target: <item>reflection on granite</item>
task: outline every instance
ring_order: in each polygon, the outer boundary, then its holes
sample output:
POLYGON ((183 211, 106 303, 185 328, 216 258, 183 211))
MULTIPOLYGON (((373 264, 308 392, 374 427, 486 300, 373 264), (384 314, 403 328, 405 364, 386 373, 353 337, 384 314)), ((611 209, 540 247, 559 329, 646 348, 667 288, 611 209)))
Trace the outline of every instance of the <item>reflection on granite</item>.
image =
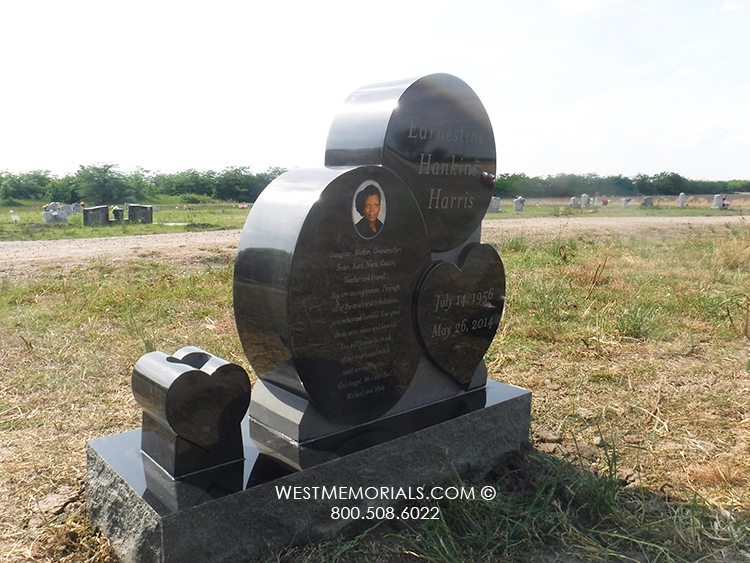
POLYGON ((99 454, 124 481, 161 516, 178 512, 261 484, 270 482, 295 472, 327 462, 370 447, 499 403, 523 391, 490 380, 486 387, 465 393, 460 397, 438 402, 403 413, 351 428, 343 432, 320 439, 307 447, 299 447, 264 426, 253 423, 245 416, 242 426, 244 460, 230 463, 176 480, 140 451, 141 430, 91 440, 88 445, 99 454))

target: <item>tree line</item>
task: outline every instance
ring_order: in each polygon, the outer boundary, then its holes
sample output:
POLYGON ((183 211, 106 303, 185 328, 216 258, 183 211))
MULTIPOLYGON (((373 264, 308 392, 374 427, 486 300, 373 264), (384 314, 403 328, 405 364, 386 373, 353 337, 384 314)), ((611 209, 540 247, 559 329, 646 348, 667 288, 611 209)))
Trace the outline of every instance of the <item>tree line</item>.
POLYGON ((662 172, 654 175, 639 174, 633 177, 619 175, 601 176, 594 174, 561 174, 543 177, 529 177, 524 174, 499 174, 495 183, 494 196, 512 199, 518 195, 526 197, 578 197, 584 193, 626 197, 638 195, 665 195, 731 193, 750 191, 750 181, 744 180, 718 181, 692 180, 672 172, 662 172))
MULTIPOLYGON (((83 201, 90 205, 156 201, 162 196, 179 196, 184 203, 196 203, 203 200, 236 201, 253 203, 268 184, 286 170, 282 168, 270 168, 264 172, 255 174, 247 167, 230 167, 220 172, 189 170, 171 174, 153 173, 140 168, 130 173, 122 173, 114 163, 79 167, 75 174, 57 177, 42 169, 15 175, 7 172, 0 172, 0 199, 7 204, 18 200, 57 201, 68 203, 83 201)), ((518 195, 526 197, 566 197, 579 196, 583 193, 617 196, 698 194, 750 192, 750 180, 716 181, 692 180, 671 172, 663 172, 651 176, 643 174, 630 177, 620 175, 604 176, 593 174, 561 174, 543 177, 530 177, 522 173, 497 175, 493 195, 505 198, 513 198, 518 195)))
POLYGON ((230 167, 220 172, 189 170, 171 174, 155 173, 142 169, 129 173, 122 173, 115 164, 100 164, 80 167, 75 174, 58 177, 45 170, 38 170, 15 175, 7 172, 0 172, 0 198, 7 204, 18 200, 55 201, 70 203, 82 201, 92 205, 156 201, 162 196, 179 196, 184 203, 196 203, 209 200, 254 202, 262 191, 271 181, 284 172, 284 168, 270 168, 265 172, 253 174, 248 167, 230 167))

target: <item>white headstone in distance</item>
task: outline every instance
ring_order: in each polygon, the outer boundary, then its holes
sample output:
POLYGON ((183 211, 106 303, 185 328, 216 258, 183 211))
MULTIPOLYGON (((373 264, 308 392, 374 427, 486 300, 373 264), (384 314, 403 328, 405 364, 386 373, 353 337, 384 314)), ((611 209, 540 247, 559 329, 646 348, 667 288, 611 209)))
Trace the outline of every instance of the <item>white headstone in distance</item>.
POLYGON ((622 198, 622 206, 623 208, 627 208, 628 207, 629 199, 630 198, 622 198))
POLYGON ((722 207, 722 195, 720 194, 715 194, 714 197, 713 205, 712 205, 711 209, 721 209, 722 207))
POLYGON ((517 197, 513 202, 513 207, 514 211, 520 212, 523 211, 525 200, 525 198, 521 197, 517 197))
POLYGON ((581 197, 581 208, 586 208, 590 206, 590 196, 587 194, 582 194, 581 197))
POLYGON ((53 221, 53 217, 51 212, 47 211, 46 211, 44 212, 43 213, 43 219, 44 223, 49 223, 53 221))
POLYGON ((577 197, 574 196, 570 198, 569 207, 572 209, 576 209, 580 208, 580 204, 577 197))
POLYGON ((686 194, 684 193, 680 193, 678 199, 678 206, 679 208, 683 208, 685 206, 686 200, 686 194))

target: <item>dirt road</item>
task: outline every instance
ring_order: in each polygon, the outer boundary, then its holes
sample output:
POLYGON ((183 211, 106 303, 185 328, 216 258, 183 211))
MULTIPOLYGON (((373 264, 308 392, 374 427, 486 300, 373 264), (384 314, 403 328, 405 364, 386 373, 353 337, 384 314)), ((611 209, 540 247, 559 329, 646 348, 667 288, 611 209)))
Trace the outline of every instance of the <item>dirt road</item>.
MULTIPOLYGON (((240 234, 240 230, 224 231, 198 232, 68 240, 0 242, 0 277, 7 276, 13 279, 33 278, 39 270, 54 269, 64 272, 77 268, 84 268, 97 263, 116 265, 146 258, 153 261, 168 261, 182 264, 186 270, 199 269, 208 261, 220 257, 229 259, 235 255, 240 234)), ((482 239, 487 242, 500 242, 514 237, 535 238, 571 237, 585 234, 593 238, 604 238, 615 235, 656 237, 679 234, 687 235, 694 231, 746 226, 744 216, 723 216, 719 217, 670 217, 666 218, 636 217, 615 218, 611 217, 577 217, 519 218, 483 221, 482 239)))

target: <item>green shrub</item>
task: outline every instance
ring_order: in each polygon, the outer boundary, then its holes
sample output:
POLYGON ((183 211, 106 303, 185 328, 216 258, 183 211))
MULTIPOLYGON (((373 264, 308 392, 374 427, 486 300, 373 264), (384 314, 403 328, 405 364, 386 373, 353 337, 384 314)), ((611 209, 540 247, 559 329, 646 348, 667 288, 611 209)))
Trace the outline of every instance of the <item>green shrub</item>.
POLYGON ((187 204, 196 204, 201 203, 207 199, 207 196, 202 196, 195 194, 187 193, 189 194, 183 194, 179 197, 181 202, 187 204))

